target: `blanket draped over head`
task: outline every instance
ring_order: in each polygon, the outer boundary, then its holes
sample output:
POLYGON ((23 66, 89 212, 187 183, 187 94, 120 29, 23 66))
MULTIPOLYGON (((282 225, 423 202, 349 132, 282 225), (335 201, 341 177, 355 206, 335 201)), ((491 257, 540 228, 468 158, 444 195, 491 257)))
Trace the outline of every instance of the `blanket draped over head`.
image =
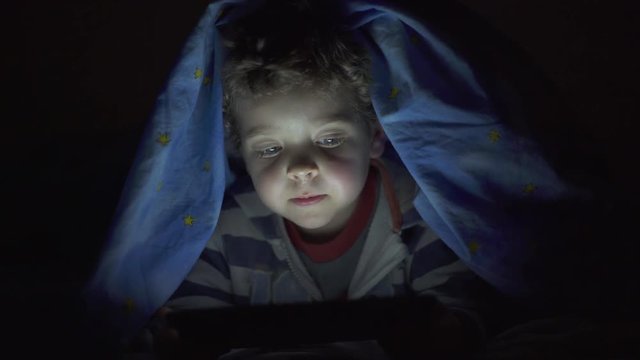
MULTIPOLYGON (((373 79, 371 94, 374 108, 392 147, 422 190, 414 203, 421 216, 471 269, 502 292, 514 296, 526 297, 536 291, 537 284, 530 272, 536 268, 536 249, 553 238, 539 238, 539 231, 552 214, 547 212, 548 206, 573 195, 574 191, 560 178, 541 154, 539 147, 522 132, 512 130, 500 116, 494 97, 481 83, 480 78, 492 75, 477 73, 469 62, 458 54, 423 23, 379 1, 345 1, 351 28, 370 53, 373 79)), ((124 189, 109 236, 96 271, 86 289, 88 308, 125 339, 135 333, 156 309, 166 301, 191 269, 215 228, 225 190, 235 179, 225 151, 222 100, 221 67, 226 53, 218 30, 222 25, 231 23, 245 12, 245 0, 222 0, 211 3, 184 46, 183 52, 157 101, 124 189)))

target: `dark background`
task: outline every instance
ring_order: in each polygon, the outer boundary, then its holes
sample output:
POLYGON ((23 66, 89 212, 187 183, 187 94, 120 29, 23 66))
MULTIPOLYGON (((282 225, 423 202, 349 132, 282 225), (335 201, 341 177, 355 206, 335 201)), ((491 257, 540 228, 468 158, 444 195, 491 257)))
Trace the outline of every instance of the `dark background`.
MULTIPOLYGON (((49 334, 54 341, 63 341, 77 319, 78 293, 93 270, 145 123, 186 38, 207 5, 207 1, 86 1, 30 2, 5 6, 2 16, 2 94, 3 196, 4 219, 2 249, 2 298, 7 301, 16 334, 49 334)), ((548 134, 548 142, 570 152, 570 174, 579 183, 594 189, 606 218, 597 237, 584 245, 603 248, 602 266, 618 270, 612 279, 593 279, 612 284, 610 296, 630 296, 624 288, 633 278, 638 253, 635 202, 638 193, 636 124, 638 116, 638 16, 630 1, 561 0, 552 2, 495 0, 475 1, 424 1, 418 6, 408 1, 395 1, 420 15, 451 41, 461 52, 478 59, 478 63, 500 76, 511 78, 532 105, 541 134, 548 134)))

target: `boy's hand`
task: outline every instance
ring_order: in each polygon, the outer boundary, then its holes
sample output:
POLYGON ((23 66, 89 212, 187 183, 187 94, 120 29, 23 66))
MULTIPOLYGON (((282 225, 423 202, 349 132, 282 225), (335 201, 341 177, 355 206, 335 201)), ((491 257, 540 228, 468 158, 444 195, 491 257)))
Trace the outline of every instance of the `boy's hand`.
POLYGON ((153 336, 153 351, 157 359, 162 360, 190 359, 197 360, 214 360, 229 350, 212 343, 209 347, 193 343, 181 338, 179 332, 175 329, 168 326, 166 316, 173 310, 167 307, 163 307, 156 312, 155 318, 155 330, 153 336))
POLYGON ((434 307, 424 314, 416 314, 411 318, 401 318, 394 321, 392 327, 379 342, 393 359, 423 359, 430 356, 438 358, 462 358, 470 353, 469 345, 465 341, 462 324, 458 318, 441 303, 437 303, 434 307))
POLYGON ((167 323, 166 315, 173 310, 167 307, 163 307, 158 310, 154 316, 153 345, 153 351, 157 358, 161 360, 167 359, 176 359, 180 358, 180 338, 177 330, 169 327, 167 323))

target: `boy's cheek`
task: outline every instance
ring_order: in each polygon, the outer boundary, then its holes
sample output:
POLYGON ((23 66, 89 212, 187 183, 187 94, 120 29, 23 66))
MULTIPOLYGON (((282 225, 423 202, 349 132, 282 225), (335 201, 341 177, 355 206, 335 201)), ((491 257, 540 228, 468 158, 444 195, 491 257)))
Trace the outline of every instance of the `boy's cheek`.
POLYGON ((364 179, 364 175, 355 173, 357 168, 360 172, 359 164, 352 162, 346 162, 342 163, 332 163, 328 165, 324 174, 322 174, 325 180, 326 181, 340 188, 349 188, 353 187, 359 178, 364 179))
POLYGON ((247 171, 251 178, 255 188, 259 191, 272 191, 280 186, 281 187, 286 177, 282 171, 277 171, 277 167, 272 163, 265 161, 261 164, 247 164, 247 171))
POLYGON ((326 181, 335 180, 341 183, 345 183, 347 184, 355 182, 359 179, 363 182, 366 177, 369 166, 369 159, 364 156, 353 156, 353 152, 350 156, 336 156, 328 157, 322 165, 320 170, 326 176, 330 175, 330 178, 326 181))

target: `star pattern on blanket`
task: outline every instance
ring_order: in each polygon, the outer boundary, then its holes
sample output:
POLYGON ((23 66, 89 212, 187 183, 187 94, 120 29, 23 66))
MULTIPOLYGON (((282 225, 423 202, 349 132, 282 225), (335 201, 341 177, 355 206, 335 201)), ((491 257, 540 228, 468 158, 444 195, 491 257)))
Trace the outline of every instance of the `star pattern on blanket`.
POLYGON ((490 141, 493 143, 495 143, 501 139, 501 135, 499 131, 495 130, 491 130, 493 131, 490 131, 488 136, 490 141))
POLYGON ((400 90, 396 87, 392 87, 389 95, 389 99, 395 99, 398 95, 400 90))
POLYGON ((188 215, 183 218, 183 221, 186 226, 193 226, 196 221, 196 218, 191 215, 188 215))
POLYGON ((212 166, 210 162, 209 161, 205 161, 202 167, 202 169, 204 172, 208 172, 211 171, 212 166))
POLYGON ((537 187, 535 184, 529 183, 525 185, 523 189, 523 193, 530 195, 534 193, 537 189, 537 187))
POLYGON ((223 17, 226 11, 226 7, 224 8, 222 8, 218 11, 217 16, 218 19, 222 17, 222 15, 223 17))
POLYGON ((136 306, 134 300, 131 298, 126 298, 123 305, 124 311, 128 314, 130 314, 134 312, 136 306))
POLYGON ((196 68, 193 74, 194 78, 194 79, 198 79, 202 77, 204 73, 202 69, 198 67, 199 68, 196 68))
POLYGON ((161 191, 164 185, 164 182, 163 181, 159 181, 156 186, 156 192, 157 192, 161 191))
POLYGON ((474 255, 476 254, 480 247, 480 245, 477 241, 473 240, 469 242, 467 247, 471 254, 474 255))
POLYGON ((212 79, 211 78, 210 76, 205 76, 203 82, 203 83, 205 86, 210 84, 212 79))
POLYGON ((171 140, 169 133, 165 133, 167 132, 160 134, 157 139, 157 142, 163 146, 164 146, 168 145, 171 140))

